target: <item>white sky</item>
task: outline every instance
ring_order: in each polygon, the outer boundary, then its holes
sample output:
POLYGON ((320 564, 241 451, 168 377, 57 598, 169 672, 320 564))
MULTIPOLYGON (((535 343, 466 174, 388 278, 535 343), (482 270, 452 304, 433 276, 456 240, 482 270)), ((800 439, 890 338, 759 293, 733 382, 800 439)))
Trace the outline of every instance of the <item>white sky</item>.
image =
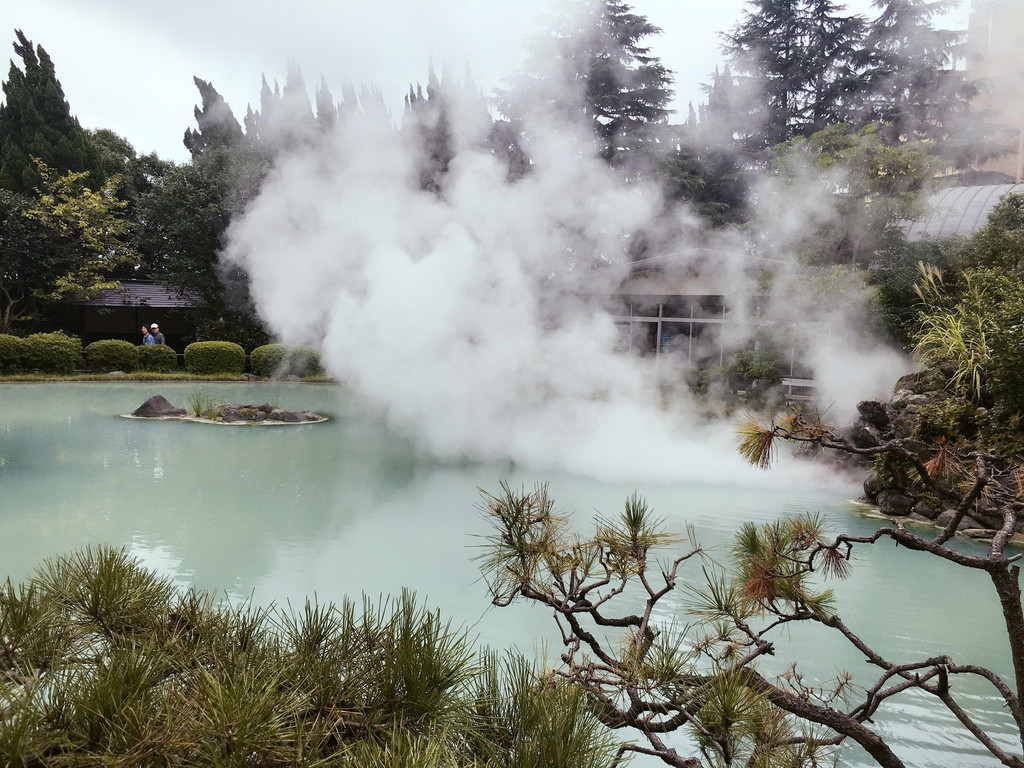
MULTIPOLYGON (((109 128, 128 138, 140 154, 155 149, 163 158, 181 161, 189 159, 180 137, 193 124, 192 109, 199 99, 192 75, 211 81, 241 121, 248 103, 258 107, 261 75, 283 82, 289 58, 300 64, 311 96, 322 74, 337 99, 344 81, 373 84, 381 89, 396 122, 401 118, 401 100, 411 81, 425 81, 431 57, 438 71, 445 64, 460 81, 467 62, 478 85, 488 94, 522 63, 522 40, 538 26, 538 13, 546 0, 297 0, 287 3, 252 0, 242 3, 220 0, 161 2, 154 0, 10 0, 0 6, 0 46, 13 59, 14 29, 21 29, 34 44, 41 44, 50 54, 72 110, 86 128, 109 128)), ((745 0, 635 0, 632 7, 663 30, 661 37, 649 41, 662 62, 676 73, 677 119, 684 120, 688 101, 702 101, 701 85, 721 61, 719 35, 740 20, 745 0)), ((961 0, 961 8, 951 15, 945 26, 966 27, 967 0, 961 0)), ((849 0, 850 10, 871 15, 870 0, 849 0)), ((1 57, 0 77, 6 80, 8 67, 1 57)))

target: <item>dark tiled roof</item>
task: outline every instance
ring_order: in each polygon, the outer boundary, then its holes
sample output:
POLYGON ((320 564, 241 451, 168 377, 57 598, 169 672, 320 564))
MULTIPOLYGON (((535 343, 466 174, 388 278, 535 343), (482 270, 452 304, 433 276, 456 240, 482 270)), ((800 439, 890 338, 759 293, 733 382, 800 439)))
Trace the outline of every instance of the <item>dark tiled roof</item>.
POLYGON ((914 222, 904 222, 903 227, 908 240, 916 241, 926 237, 947 237, 953 235, 970 235, 985 225, 988 215, 1003 196, 1010 193, 1024 193, 1024 185, 1001 185, 962 187, 952 187, 932 196, 929 201, 929 214, 914 222))
POLYGON ((202 301, 199 293, 187 291, 183 293, 166 286, 146 281, 138 281, 122 280, 120 290, 104 290, 99 298, 81 303, 87 306, 119 307, 124 306, 141 306, 159 308, 189 308, 201 305, 202 301))

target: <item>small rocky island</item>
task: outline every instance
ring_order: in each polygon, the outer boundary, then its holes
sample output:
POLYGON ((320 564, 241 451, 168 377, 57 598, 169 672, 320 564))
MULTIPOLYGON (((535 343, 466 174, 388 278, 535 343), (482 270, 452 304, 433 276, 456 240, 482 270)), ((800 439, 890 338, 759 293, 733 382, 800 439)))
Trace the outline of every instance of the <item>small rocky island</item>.
POLYGON ((268 403, 258 404, 213 403, 207 402, 191 411, 174 406, 163 395, 154 395, 130 414, 125 415, 130 418, 167 419, 185 420, 209 423, 240 425, 271 425, 317 423, 327 421, 327 417, 310 410, 285 410, 268 403))

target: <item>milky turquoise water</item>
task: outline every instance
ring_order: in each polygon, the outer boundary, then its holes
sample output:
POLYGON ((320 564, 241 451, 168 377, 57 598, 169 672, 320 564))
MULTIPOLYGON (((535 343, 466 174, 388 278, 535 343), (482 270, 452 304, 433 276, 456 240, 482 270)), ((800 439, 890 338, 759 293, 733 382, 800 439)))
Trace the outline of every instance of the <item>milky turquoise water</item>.
MULTIPOLYGON (((794 488, 772 490, 687 484, 634 487, 522 467, 446 462, 423 456, 339 386, 302 384, 126 383, 0 384, 0 574, 23 580, 41 560, 87 544, 108 543, 126 547, 145 562, 181 582, 261 603, 295 604, 314 594, 320 601, 398 594, 404 586, 414 588, 423 601, 468 627, 482 645, 517 646, 528 653, 558 638, 551 615, 536 607, 491 609, 474 560, 487 530, 478 509, 478 486, 495 492, 501 479, 525 487, 547 481, 560 509, 574 512, 581 528, 597 513, 615 514, 627 496, 637 489, 674 530, 692 523, 703 546, 722 559, 736 526, 745 519, 760 522, 806 511, 824 512, 837 528, 866 534, 877 525, 844 500, 850 491, 794 488), (118 418, 157 392, 181 407, 197 391, 218 401, 273 402, 285 408, 310 408, 332 415, 330 423, 284 427, 234 427, 118 418)), ((1009 672, 1008 652, 997 605, 983 578, 885 543, 859 555, 854 578, 838 586, 840 614, 871 643, 904 662, 944 653, 1009 672)), ((911 766, 991 766, 995 761, 978 753, 953 720, 921 696, 909 696, 877 722, 911 766)), ((828 678, 844 668, 861 675, 866 664, 825 632, 798 629, 777 638, 778 671, 797 659, 810 678, 828 678)), ((982 712, 983 721, 1012 749, 1006 717, 981 686, 964 689, 965 701, 982 712)), ((854 749, 843 758, 846 765, 868 764, 854 749)), ((667 609, 660 618, 686 623, 687 616, 667 609)))

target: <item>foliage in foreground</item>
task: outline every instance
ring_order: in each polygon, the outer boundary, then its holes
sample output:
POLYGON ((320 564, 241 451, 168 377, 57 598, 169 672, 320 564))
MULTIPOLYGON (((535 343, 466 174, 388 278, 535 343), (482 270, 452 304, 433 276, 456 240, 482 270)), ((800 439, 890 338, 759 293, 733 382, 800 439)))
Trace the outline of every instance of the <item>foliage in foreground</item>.
POLYGON ((475 654, 465 632, 419 606, 411 593, 379 605, 307 603, 299 610, 223 605, 195 589, 181 591, 116 548, 89 548, 43 564, 27 583, 0 587, 0 752, 8 766, 394 766, 556 766, 590 768, 608 765, 616 752, 612 737, 590 714, 583 696, 555 679, 538 676, 522 658, 475 654))
POLYGON ((899 440, 869 449, 856 449, 830 426, 795 415, 786 423, 764 427, 751 420, 741 428, 741 454, 751 462, 767 469, 780 439, 851 453, 899 456, 916 467, 935 494, 960 502, 951 521, 932 539, 894 525, 865 536, 826 537, 821 518, 805 516, 762 525, 744 524, 736 534, 729 569, 710 562, 691 536, 680 554, 679 543, 635 494, 617 519, 598 519, 592 537, 574 532, 542 485, 530 493, 503 486, 497 495, 484 494, 483 511, 494 527, 480 565, 498 607, 523 599, 553 609, 564 649, 554 674, 588 695, 599 719, 610 729, 635 728, 645 737, 648 745, 625 745, 622 751, 652 755, 677 768, 716 766, 815 766, 831 764, 844 744, 855 742, 881 767, 903 768, 905 764, 872 719, 908 690, 931 698, 964 725, 964 733, 1004 766, 1024 768, 1024 738, 1015 751, 986 733, 990 715, 974 712, 979 697, 965 693, 959 682, 969 678, 987 684, 990 695, 1004 705, 1009 728, 1024 737, 1024 711, 1018 694, 1024 684, 1024 626, 1016 556, 1005 551, 1024 504, 1016 477, 999 477, 982 452, 959 458, 964 471, 951 480, 952 461, 925 463, 899 440), (1001 604, 1012 657, 1013 676, 1006 680, 991 670, 947 654, 919 659, 893 659, 870 645, 840 618, 833 593, 819 582, 848 575, 855 548, 886 540, 988 575, 1001 604), (759 670, 759 663, 775 653, 774 637, 796 631, 800 625, 812 625, 836 634, 866 662, 868 672, 841 673, 832 681, 806 681, 795 661, 787 672, 771 679, 759 670), (999 505, 1003 520, 986 555, 968 555, 949 545, 961 520, 983 494, 999 505), (689 611, 697 620, 685 630, 657 618, 675 610, 663 603, 681 582, 683 565, 702 559, 702 571, 689 581, 689 611), (686 747, 665 738, 671 732, 687 736, 686 747))

